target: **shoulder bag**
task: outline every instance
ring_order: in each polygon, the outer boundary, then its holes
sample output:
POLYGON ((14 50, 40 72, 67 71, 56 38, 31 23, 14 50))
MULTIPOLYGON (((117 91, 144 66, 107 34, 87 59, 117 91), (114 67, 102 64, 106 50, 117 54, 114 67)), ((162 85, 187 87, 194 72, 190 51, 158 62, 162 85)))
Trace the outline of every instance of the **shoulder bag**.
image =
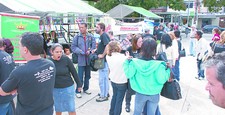
POLYGON ((180 85, 179 84, 176 79, 175 80, 173 74, 171 71, 170 80, 166 82, 165 82, 163 87, 161 91, 161 96, 165 97, 166 98, 174 100, 178 100, 182 98, 180 85))

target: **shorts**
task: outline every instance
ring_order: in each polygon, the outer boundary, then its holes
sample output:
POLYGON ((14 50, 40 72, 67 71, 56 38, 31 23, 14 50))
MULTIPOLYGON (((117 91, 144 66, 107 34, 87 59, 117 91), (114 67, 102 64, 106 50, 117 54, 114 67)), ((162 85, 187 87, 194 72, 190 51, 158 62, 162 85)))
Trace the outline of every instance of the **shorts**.
POLYGON ((64 88, 54 88, 53 93, 54 105, 56 113, 57 112, 75 112, 75 88, 73 84, 72 86, 71 86, 64 88))

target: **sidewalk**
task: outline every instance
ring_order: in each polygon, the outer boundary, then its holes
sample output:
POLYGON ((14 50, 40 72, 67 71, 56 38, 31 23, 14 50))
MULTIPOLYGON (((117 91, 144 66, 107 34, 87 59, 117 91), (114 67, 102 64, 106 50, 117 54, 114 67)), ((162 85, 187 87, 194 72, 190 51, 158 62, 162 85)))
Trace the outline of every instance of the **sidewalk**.
MULTIPOLYGON (((197 70, 195 58, 188 56, 186 57, 181 59, 180 64, 181 79, 180 84, 182 92, 182 99, 174 101, 175 100, 170 100, 163 97, 160 98, 160 104, 159 102, 160 110, 162 115, 223 115, 225 114, 225 110, 214 105, 213 104, 209 98, 208 92, 205 90, 205 86, 207 82, 206 80, 199 80, 195 79, 195 75, 197 75, 197 70)), ((92 92, 91 96, 83 93, 81 98, 77 98, 75 99, 77 115, 108 115, 112 93, 112 89, 110 85, 110 97, 108 101, 102 102, 97 102, 95 101, 98 96, 97 95, 99 91, 98 80, 98 72, 92 72, 92 77, 90 80, 90 91, 92 92)), ((123 102, 122 114, 120 115, 131 115, 133 114, 134 106, 134 100, 135 96, 132 97, 131 108, 131 112, 129 113, 125 112, 125 106, 123 102)), ((62 114, 67 115, 67 113, 62 114)))
MULTIPOLYGON (((225 110, 214 105, 209 98, 208 92, 205 90, 205 86, 207 82, 205 79, 200 81, 201 80, 194 79, 197 74, 197 70, 196 61, 194 57, 188 56, 187 57, 181 58, 180 63, 180 84, 182 92, 182 99, 178 100, 170 100, 163 97, 160 97, 160 101, 159 105, 160 109, 162 115, 225 115, 225 110)), ((111 98, 112 94, 112 89, 110 84, 110 97, 108 101, 102 102, 96 102, 97 94, 99 93, 98 76, 98 72, 92 72, 92 77, 90 80, 90 91, 92 92, 91 96, 83 93, 81 98, 77 98, 75 99, 77 115, 108 115, 109 111, 111 98)), ((123 106, 121 115, 133 115, 134 106, 134 102, 135 96, 132 97, 131 108, 131 112, 129 113, 125 112, 125 103, 123 103, 123 106)), ((189 40, 186 38, 182 38, 182 42, 186 50, 187 52, 188 50, 189 40)), ((63 113, 63 115, 67 115, 67 113, 63 113)))

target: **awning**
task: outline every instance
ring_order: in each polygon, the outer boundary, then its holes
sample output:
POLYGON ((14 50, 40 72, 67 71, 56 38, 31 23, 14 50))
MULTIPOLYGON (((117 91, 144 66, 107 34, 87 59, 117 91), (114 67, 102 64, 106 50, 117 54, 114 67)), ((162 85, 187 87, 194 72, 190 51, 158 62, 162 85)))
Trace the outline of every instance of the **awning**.
POLYGON ((38 13, 42 12, 47 13, 72 13, 81 14, 85 14, 90 15, 88 14, 95 15, 105 15, 105 13, 84 2, 83 1, 73 0, 0 0, 0 2, 2 5, 2 6, 6 7, 6 8, 0 10, 0 11, 10 13, 10 12, 23 13, 38 13), (6 10, 10 10, 11 11, 6 11, 6 10), (8 9, 6 9, 7 7, 8 9))
POLYGON ((114 18, 119 18, 121 19, 130 14, 133 12, 136 12, 142 15, 151 19, 159 19, 163 18, 153 13, 152 12, 145 9, 141 7, 128 6, 128 5, 119 4, 119 5, 115 7, 107 12, 105 13, 110 14, 108 15, 114 18))

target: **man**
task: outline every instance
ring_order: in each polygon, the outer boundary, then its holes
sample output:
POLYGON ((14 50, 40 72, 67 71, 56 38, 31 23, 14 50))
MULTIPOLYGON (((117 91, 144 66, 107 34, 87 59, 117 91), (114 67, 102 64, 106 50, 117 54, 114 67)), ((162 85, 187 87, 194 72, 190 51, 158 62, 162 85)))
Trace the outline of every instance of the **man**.
MULTIPOLYGON (((82 23, 78 25, 80 26, 79 27, 80 33, 76 36, 75 37, 72 42, 71 47, 73 52, 77 54, 78 54, 78 76, 80 80, 82 85, 83 85, 83 92, 89 95, 92 93, 89 90, 89 82, 91 69, 90 68, 90 61, 89 56, 91 53, 96 47, 96 42, 94 37, 89 33, 87 33, 87 25, 86 23, 82 23), (85 78, 83 75, 85 72, 85 78)), ((77 87, 76 91, 76 95, 79 99, 80 98, 82 97, 81 92, 78 91, 78 87, 77 87)))
MULTIPOLYGON (((14 68, 15 66, 15 64, 12 57, 7 53, 3 50, 5 50, 5 46, 4 41, 3 39, 0 39, 0 85, 2 85, 2 84, 9 76, 9 75, 14 68)), ((1 115, 6 115, 7 112, 8 114, 9 115, 15 115, 13 114, 14 112, 14 104, 10 102, 13 102, 13 98, 16 96, 10 95, 6 96, 0 96, 0 109, 1 115)))
POLYGON ((42 59, 40 55, 42 53, 43 47, 43 37, 37 33, 32 33, 28 32, 23 34, 20 40, 19 44, 19 48, 20 54, 27 62, 26 64, 18 67, 12 71, 8 79, 1 85, 0 90, 0 95, 4 96, 9 95, 13 93, 17 90, 18 95, 17 98, 16 115, 53 115, 53 91, 55 80, 55 72, 56 72, 54 64, 50 61, 45 59, 42 59))
POLYGON ((150 33, 150 29, 145 29, 145 34, 144 32, 143 38, 154 38, 156 40, 155 36, 151 34, 150 33))
POLYGON ((100 42, 99 42, 97 50, 98 58, 104 58, 105 60, 105 67, 103 69, 99 69, 99 82, 100 90, 100 94, 99 98, 96 99, 97 102, 101 102, 106 101, 108 100, 109 84, 108 77, 109 71, 107 62, 106 57, 105 58, 106 53, 105 49, 107 44, 110 42, 110 38, 109 37, 105 32, 105 24, 103 23, 98 23, 96 26, 96 33, 100 35, 100 42))
POLYGON ((197 30, 195 25, 192 25, 191 27, 190 38, 189 51, 190 55, 189 53, 190 56, 195 56, 196 54, 195 49, 196 45, 195 47, 196 43, 195 36, 197 30))
POLYGON ((108 31, 108 35, 110 39, 110 41, 119 41, 115 38, 114 37, 113 31, 108 31))
POLYGON ((159 27, 158 31, 157 29, 156 37, 158 41, 160 41, 162 36, 165 32, 164 29, 163 24, 160 24, 159 27))
POLYGON ((179 82, 180 80, 180 72, 179 68, 180 64, 180 60, 179 53, 181 50, 182 45, 180 39, 179 41, 180 37, 180 31, 179 30, 175 30, 172 34, 174 34, 175 38, 174 36, 174 39, 172 39, 172 45, 174 52, 175 64, 173 68, 172 69, 174 74, 175 80, 176 78, 179 82))
POLYGON ((225 62, 225 52, 221 52, 223 53, 218 53, 216 54, 211 58, 204 63, 205 68, 206 78, 208 82, 206 86, 206 90, 209 92, 210 96, 210 98, 214 104, 220 107, 225 109, 225 62))
POLYGON ((200 80, 204 79, 205 75, 204 77, 204 71, 201 65, 202 65, 202 61, 203 57, 208 49, 209 49, 209 45, 205 39, 203 38, 202 37, 203 33, 200 31, 196 31, 195 38, 197 39, 196 46, 196 53, 197 61, 198 73, 198 77, 195 78, 200 80))

